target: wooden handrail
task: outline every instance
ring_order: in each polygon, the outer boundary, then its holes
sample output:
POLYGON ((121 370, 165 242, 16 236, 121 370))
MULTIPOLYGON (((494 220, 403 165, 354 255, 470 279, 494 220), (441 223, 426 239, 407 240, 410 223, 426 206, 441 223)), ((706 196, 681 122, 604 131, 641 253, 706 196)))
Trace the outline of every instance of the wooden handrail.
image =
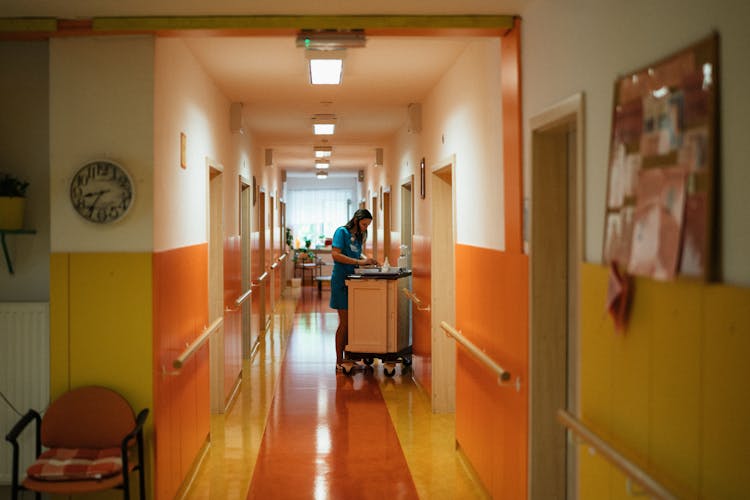
POLYGON ((485 353, 479 349, 476 345, 471 342, 459 331, 444 321, 441 321, 440 326, 445 332, 448 335, 462 345, 480 361, 486 365, 498 375, 499 381, 506 382, 510 380, 512 374, 504 369, 485 353))
POLYGON ((601 438, 568 412, 562 409, 558 409, 557 418, 566 428, 573 432, 592 447, 598 453, 613 465, 619 469, 631 480, 638 484, 648 494, 657 499, 670 500, 677 500, 678 497, 601 438))
POLYGON ((239 306, 249 298, 252 293, 252 288, 251 288, 247 290, 235 300, 235 306, 239 306))
POLYGON ((264 280, 268 277, 268 273, 267 272, 263 272, 256 281, 251 284, 251 286, 260 286, 264 280))
POLYGON ((425 306, 422 305, 422 301, 412 292, 406 288, 402 288, 402 293, 413 302, 416 307, 418 311, 430 311, 431 307, 429 305, 425 306))
POLYGON ((191 344, 189 344, 186 348, 180 355, 180 356, 173 361, 173 367, 176 369, 180 369, 189 358, 196 352, 199 347, 209 339, 210 335, 214 333, 223 323, 223 318, 221 317, 212 322, 191 344))

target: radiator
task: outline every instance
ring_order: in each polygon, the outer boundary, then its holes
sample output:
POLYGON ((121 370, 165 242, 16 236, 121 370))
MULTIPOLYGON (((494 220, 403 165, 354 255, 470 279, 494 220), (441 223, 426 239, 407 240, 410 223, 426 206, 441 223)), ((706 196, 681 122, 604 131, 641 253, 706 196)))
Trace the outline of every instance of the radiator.
MULTIPOLYGON (((22 415, 29 409, 33 408, 41 413, 49 403, 49 303, 6 302, 0 304, 0 390, 22 415)), ((20 418, 8 405, 5 401, 0 399, 0 483, 10 484, 12 469, 12 446, 5 440, 5 436, 20 418)), ((34 459, 34 430, 31 424, 19 439, 21 450, 20 470, 24 471, 34 459)))

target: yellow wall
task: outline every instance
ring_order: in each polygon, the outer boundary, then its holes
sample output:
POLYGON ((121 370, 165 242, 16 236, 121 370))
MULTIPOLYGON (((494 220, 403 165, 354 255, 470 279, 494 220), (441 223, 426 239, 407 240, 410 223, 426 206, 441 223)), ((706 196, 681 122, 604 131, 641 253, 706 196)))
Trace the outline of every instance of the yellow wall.
MULTIPOLYGON (((587 425, 616 446, 641 461, 656 478, 685 498, 746 498, 749 490, 745 476, 750 457, 750 401, 746 387, 750 376, 750 364, 747 359, 750 347, 750 289, 683 281, 664 283, 639 278, 634 280, 634 295, 629 326, 625 334, 616 334, 604 307, 608 275, 607 267, 585 263, 582 270, 581 393, 580 414, 587 425)), ((580 451, 580 499, 628 498, 624 477, 597 456, 591 456, 584 446, 580 451)))
POLYGON ((55 398, 67 389, 83 385, 102 385, 117 390, 129 401, 136 411, 146 407, 153 408, 152 369, 152 311, 151 278, 152 257, 150 253, 54 253, 51 257, 51 397, 55 398))

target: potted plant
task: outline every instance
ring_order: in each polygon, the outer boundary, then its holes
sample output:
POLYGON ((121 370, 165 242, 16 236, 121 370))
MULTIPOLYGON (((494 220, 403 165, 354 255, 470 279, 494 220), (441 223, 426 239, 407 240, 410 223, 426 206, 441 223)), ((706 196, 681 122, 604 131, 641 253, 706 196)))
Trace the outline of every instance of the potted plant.
POLYGON ((0 230, 18 230, 22 229, 23 225, 24 212, 26 200, 25 196, 29 183, 9 174, 3 172, 0 176, 0 230))

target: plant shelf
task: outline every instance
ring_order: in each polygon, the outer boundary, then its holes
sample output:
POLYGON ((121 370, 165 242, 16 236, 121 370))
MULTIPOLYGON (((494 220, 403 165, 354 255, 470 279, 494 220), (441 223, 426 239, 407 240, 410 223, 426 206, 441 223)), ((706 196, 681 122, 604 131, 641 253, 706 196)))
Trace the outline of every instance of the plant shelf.
POLYGON ((14 272, 12 264, 6 243, 6 235, 21 234, 36 234, 36 230, 30 229, 22 229, 12 230, 0 229, 0 238, 2 245, 2 247, 9 273, 12 275, 14 272))

